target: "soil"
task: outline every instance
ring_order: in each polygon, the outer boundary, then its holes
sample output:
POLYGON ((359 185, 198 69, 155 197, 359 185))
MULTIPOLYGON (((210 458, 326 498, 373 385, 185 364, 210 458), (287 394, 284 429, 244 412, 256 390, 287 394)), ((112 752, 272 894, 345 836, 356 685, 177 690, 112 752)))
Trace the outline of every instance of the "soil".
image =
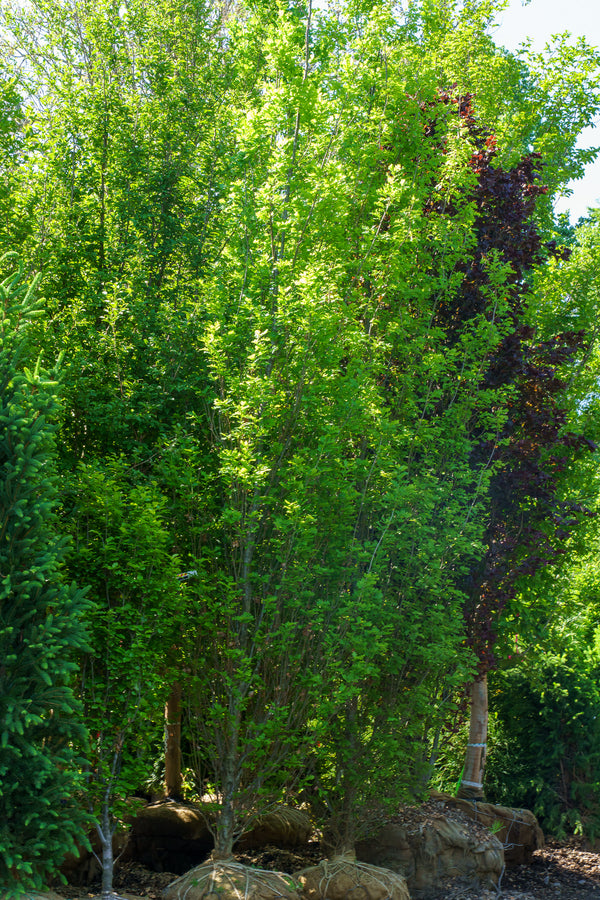
MULTIPOLYGON (((600 852, 587 848, 583 839, 571 838, 565 841, 548 840, 546 847, 535 852, 529 865, 510 868, 505 871, 498 889, 470 889, 452 882, 445 885, 433 900, 600 900, 600 852)), ((160 900, 162 890, 178 876, 167 872, 152 872, 134 862, 122 865, 115 879, 115 889, 127 900, 160 900)), ((296 851, 283 850, 270 845, 258 851, 236 855, 239 862, 258 867, 293 873, 306 866, 313 865, 322 858, 319 842, 314 842, 296 851)), ((100 886, 97 882, 84 888, 55 888, 56 893, 69 900, 92 900, 100 895, 100 886)))

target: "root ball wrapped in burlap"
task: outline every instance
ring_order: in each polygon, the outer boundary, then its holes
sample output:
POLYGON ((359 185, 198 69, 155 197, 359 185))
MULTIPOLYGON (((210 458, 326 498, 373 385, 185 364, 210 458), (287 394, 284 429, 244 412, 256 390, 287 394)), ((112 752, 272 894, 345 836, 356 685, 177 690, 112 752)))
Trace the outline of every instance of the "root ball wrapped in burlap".
POLYGON ((317 866, 305 869, 294 876, 300 884, 304 900, 410 900, 408 889, 404 878, 389 870, 343 857, 323 861, 317 866))
POLYGON ((230 860, 214 860, 194 868, 170 884, 162 893, 163 900, 299 900, 299 894, 296 889, 296 878, 282 873, 252 868, 230 860))

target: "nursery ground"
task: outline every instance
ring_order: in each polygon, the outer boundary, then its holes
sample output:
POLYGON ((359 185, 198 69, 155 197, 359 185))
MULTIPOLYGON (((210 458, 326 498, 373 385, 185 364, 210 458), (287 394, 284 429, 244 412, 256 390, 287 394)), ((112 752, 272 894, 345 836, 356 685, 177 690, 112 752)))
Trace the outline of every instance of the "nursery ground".
MULTIPOLYGON (((483 889, 473 890, 450 883, 442 887, 433 900, 600 900, 600 851, 589 849, 582 839, 572 838, 565 841, 548 840, 545 848, 535 852, 530 864, 505 870, 498 890, 483 889)), ((178 876, 165 872, 152 872, 137 864, 132 863, 122 866, 115 882, 115 889, 128 900, 160 900, 162 890, 178 876)), ((317 842, 297 852, 281 850, 275 847, 267 847, 251 854, 238 855, 239 862, 267 869, 275 869, 292 873, 306 866, 315 864, 322 856, 317 842)), ((69 900, 92 900, 100 895, 100 883, 94 883, 82 888, 54 888, 58 895, 69 900)))

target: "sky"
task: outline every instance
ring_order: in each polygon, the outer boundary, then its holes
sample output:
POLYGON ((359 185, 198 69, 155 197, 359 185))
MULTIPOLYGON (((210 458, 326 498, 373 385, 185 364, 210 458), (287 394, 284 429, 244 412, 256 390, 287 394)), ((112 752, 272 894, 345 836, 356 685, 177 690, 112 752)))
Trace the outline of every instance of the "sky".
MULTIPOLYGON (((600 47, 600 0, 532 0, 528 3, 517 0, 511 0, 508 8, 498 16, 498 25, 493 32, 495 43, 514 51, 525 38, 531 38, 535 50, 541 50, 552 35, 568 31, 575 37, 584 36, 589 43, 600 47)), ((556 207, 558 211, 568 211, 572 222, 576 223, 579 217, 586 215, 588 207, 600 206, 600 159, 587 168, 585 178, 569 184, 573 191, 572 196, 560 200, 556 207)), ((582 134, 581 146, 591 146, 600 144, 600 119, 597 127, 588 129, 582 134)))

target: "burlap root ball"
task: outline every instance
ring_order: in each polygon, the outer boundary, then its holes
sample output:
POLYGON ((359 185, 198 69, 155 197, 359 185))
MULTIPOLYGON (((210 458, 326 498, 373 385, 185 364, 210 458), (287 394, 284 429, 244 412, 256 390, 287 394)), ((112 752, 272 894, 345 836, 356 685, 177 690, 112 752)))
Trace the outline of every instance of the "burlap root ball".
POLYGON ((410 900, 406 880, 401 876, 387 869, 343 858, 324 860, 317 866, 305 869, 294 875, 302 887, 302 900, 410 900))
POLYGON ((299 900, 295 877, 276 872, 252 868, 238 863, 233 859, 208 862, 191 870, 170 884, 162 893, 163 900, 299 900))

